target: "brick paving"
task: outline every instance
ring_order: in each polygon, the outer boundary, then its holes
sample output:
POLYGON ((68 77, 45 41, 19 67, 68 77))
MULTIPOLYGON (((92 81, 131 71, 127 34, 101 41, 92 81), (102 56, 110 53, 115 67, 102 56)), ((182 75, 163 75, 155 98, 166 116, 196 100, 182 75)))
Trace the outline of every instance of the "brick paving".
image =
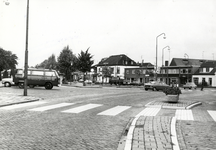
MULTIPOLYGON (((141 116, 137 119, 133 133, 132 139, 132 143, 131 150, 172 150, 173 146, 171 128, 171 121, 174 116, 170 115, 173 111, 173 109, 167 110, 163 112, 164 108, 185 109, 189 106, 195 104, 200 104, 199 101, 187 100, 180 99, 179 103, 169 103, 165 101, 161 97, 151 102, 146 105, 148 107, 159 107, 163 109, 157 116, 141 116)), ((194 119, 195 121, 188 121, 176 120, 176 129, 179 146, 181 150, 191 149, 192 150, 207 149, 211 150, 216 149, 216 133, 211 131, 216 131, 216 125, 210 116, 202 112, 205 110, 198 110, 196 109, 192 111, 196 114, 194 119), (198 144, 197 141, 201 141, 198 144)), ((0 101, 0 107, 2 106, 28 102, 41 100, 40 98, 29 96, 25 97, 21 95, 15 95, 15 97, 13 93, 5 93, 1 94, 0 101)), ((19 143, 18 139, 11 149, 15 149, 19 148, 28 147, 34 147, 32 140, 38 137, 30 137, 22 136, 22 132, 25 131, 25 125, 11 124, 11 127, 20 131, 19 139, 22 139, 22 144, 19 143), (23 143, 24 140, 27 143, 23 143)), ((66 148, 59 145, 57 147, 56 143, 62 143, 61 135, 58 135, 59 137, 57 141, 56 141, 55 135, 52 135, 54 139, 45 139, 43 145, 38 144, 38 148, 50 149, 50 147, 55 148, 61 149, 66 148), (53 145, 49 145, 51 141, 53 145)), ((72 143, 78 148, 81 149, 85 149, 89 145, 81 133, 81 137, 79 140, 75 139, 71 140, 71 139, 66 140, 63 144, 72 143)), ((97 125, 97 127, 91 127, 90 131, 88 126, 83 126, 85 127, 77 132, 71 134, 76 134, 84 132, 89 132, 94 129, 97 128, 103 133, 102 131, 107 129, 100 129, 97 125)), ((97 137, 94 137, 94 133, 90 133, 94 138, 91 142, 96 142, 93 140, 98 140, 101 138, 97 137)), ((98 145, 94 145, 96 146, 88 149, 104 149, 98 145)), ((6 143, 6 145, 1 145, 1 149, 2 148, 8 149, 8 145, 11 145, 6 143)), ((62 138, 67 135, 68 129, 66 132, 64 129, 62 138)), ((9 136, 4 132, 3 127, 1 131, 7 138, 9 136)), ((46 126, 45 121, 44 125, 40 124, 42 129, 46 126)), ((81 119, 82 124, 84 122, 87 124, 89 123, 81 119)), ((109 135, 106 140, 103 141, 109 142, 109 135)), ((36 119, 32 124, 33 126, 37 121, 36 119)), ((65 126, 70 126, 70 124, 66 124, 65 126)), ((70 146, 65 146, 69 149, 70 149, 70 146)), ((8 119, 11 123, 12 119, 8 119)), ((40 136, 42 137, 46 135, 45 134, 40 136)), ((5 139, 1 139, 2 141, 7 140, 5 139)), ((106 149, 113 149, 111 148, 103 148, 106 149)), ((73 121, 74 125, 77 123, 73 121)), ((2 121, 2 128, 4 124, 2 121)), ((205 102, 205 108, 207 105, 205 102)), ((104 123, 103 127, 106 127, 104 123)), ((118 140, 116 139, 112 139, 112 140, 118 140)), ((46 118, 43 119, 46 121, 46 118)), ((110 126, 106 128, 110 128, 110 126)))

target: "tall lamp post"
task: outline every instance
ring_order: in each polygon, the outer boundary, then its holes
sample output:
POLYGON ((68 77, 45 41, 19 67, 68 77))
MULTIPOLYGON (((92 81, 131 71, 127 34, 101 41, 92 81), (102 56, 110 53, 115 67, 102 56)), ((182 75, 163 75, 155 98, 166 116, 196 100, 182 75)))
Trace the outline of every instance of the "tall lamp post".
POLYGON ((163 48, 162 51, 162 68, 164 65, 163 66, 164 61, 164 49, 167 48, 168 48, 169 51, 171 49, 169 48, 171 47, 167 46, 163 48))
POLYGON ((25 62, 24 67, 25 65, 24 69, 25 67, 24 72, 24 96, 27 96, 27 85, 28 71, 28 30, 29 16, 29 0, 27 0, 27 10, 26 14, 27 12, 26 19, 26 43, 25 47, 26 45, 25 52, 25 62))
MULTIPOLYGON (((26 45, 25 50, 25 56, 24 71, 24 96, 27 96, 27 79, 28 73, 27 75, 28 71, 28 29, 29 15, 29 0, 27 0, 27 10, 26 14, 27 12, 26 17, 26 42, 25 47, 26 45)), ((6 0, 7 1, 2 1, 7 5, 11 4, 6 0)))
POLYGON ((157 79, 157 64, 158 50, 158 37, 162 36, 163 34, 164 38, 163 36, 164 40, 166 37, 165 33, 162 33, 156 37, 156 81, 157 79))

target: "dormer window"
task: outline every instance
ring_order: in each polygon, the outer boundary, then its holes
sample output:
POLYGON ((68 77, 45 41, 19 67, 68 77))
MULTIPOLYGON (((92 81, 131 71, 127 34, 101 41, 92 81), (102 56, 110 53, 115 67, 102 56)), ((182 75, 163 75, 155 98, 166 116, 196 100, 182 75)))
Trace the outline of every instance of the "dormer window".
POLYGON ((209 72, 211 70, 208 68, 206 68, 206 72, 209 72))

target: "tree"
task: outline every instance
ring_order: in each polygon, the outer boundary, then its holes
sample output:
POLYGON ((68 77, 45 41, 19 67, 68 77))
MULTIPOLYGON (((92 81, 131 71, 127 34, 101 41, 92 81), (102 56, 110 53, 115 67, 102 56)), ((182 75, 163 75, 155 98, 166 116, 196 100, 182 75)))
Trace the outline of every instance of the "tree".
POLYGON ((56 58, 54 54, 52 54, 49 58, 45 60, 41 63, 35 66, 37 68, 53 69, 57 69, 57 63, 56 58))
MULTIPOLYGON (((7 51, 2 48, 0 48, 0 73, 1 75, 1 71, 10 69, 15 69, 17 64, 18 64, 17 60, 18 58, 15 53, 14 55, 11 51, 7 51)), ((0 74, 0 78, 1 80, 1 76, 0 74)))
POLYGON ((79 70, 84 73, 84 80, 85 82, 85 77, 87 72, 90 72, 92 65, 94 62, 92 59, 94 57, 87 51, 89 51, 89 47, 84 53, 81 49, 81 53, 79 54, 78 55, 78 61, 77 65, 78 69, 79 70))
MULTIPOLYGON (((105 65, 102 69, 102 78, 103 78, 105 77, 106 79, 107 82, 107 77, 111 77, 112 71, 110 67, 106 66, 105 65)), ((102 80, 103 83, 103 79, 102 79, 102 80)))
POLYGON ((62 73, 64 73, 67 80, 69 80, 71 76, 71 72, 75 71, 76 69, 77 59, 75 55, 73 53, 71 49, 69 49, 69 46, 66 46, 60 53, 60 54, 57 60, 58 60, 58 70, 62 73))

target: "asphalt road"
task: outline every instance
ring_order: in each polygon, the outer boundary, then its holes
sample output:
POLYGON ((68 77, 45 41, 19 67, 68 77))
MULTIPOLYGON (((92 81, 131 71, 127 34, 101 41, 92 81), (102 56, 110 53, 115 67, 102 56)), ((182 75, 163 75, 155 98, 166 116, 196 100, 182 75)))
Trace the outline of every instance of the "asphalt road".
MULTIPOLYGON (((43 150, 41 149, 60 150, 116 150, 118 146, 118 143, 129 121, 141 111, 145 108, 145 104, 164 96, 163 92, 148 91, 138 88, 118 88, 114 87, 94 88, 55 87, 53 90, 46 90, 43 88, 28 89, 28 95, 43 98, 42 102, 45 103, 8 110, 0 110, 0 149, 7 149, 14 150, 21 149, 23 150, 28 149, 43 150), (111 114, 105 111, 115 108, 118 110, 122 109, 122 111, 117 114, 111 114), (43 107, 45 106, 52 106, 54 107, 47 110, 38 107, 43 107), (38 110, 34 110, 35 108, 39 108, 38 110), (60 104, 64 105, 61 108, 60 104), (55 106, 60 106, 56 108, 54 108, 55 106)), ((198 141, 192 141, 191 136, 196 136, 195 132, 191 132, 191 127, 196 125, 193 121, 189 126, 187 122, 182 121, 182 126, 179 124, 179 131, 182 135, 187 134, 188 142, 180 145, 186 147, 196 148, 194 143, 198 141)), ((205 110, 210 108, 216 110, 214 100, 215 92, 209 91, 210 95, 208 99, 204 102, 205 104, 194 109, 201 110, 205 110)), ((203 93, 196 91, 183 91, 182 98, 189 99, 203 100, 203 93)), ((22 95, 24 90, 14 87, 9 88, 1 88, 2 91, 9 92, 22 95)), ((215 123, 211 122, 213 125, 212 129, 215 129, 215 123)))

